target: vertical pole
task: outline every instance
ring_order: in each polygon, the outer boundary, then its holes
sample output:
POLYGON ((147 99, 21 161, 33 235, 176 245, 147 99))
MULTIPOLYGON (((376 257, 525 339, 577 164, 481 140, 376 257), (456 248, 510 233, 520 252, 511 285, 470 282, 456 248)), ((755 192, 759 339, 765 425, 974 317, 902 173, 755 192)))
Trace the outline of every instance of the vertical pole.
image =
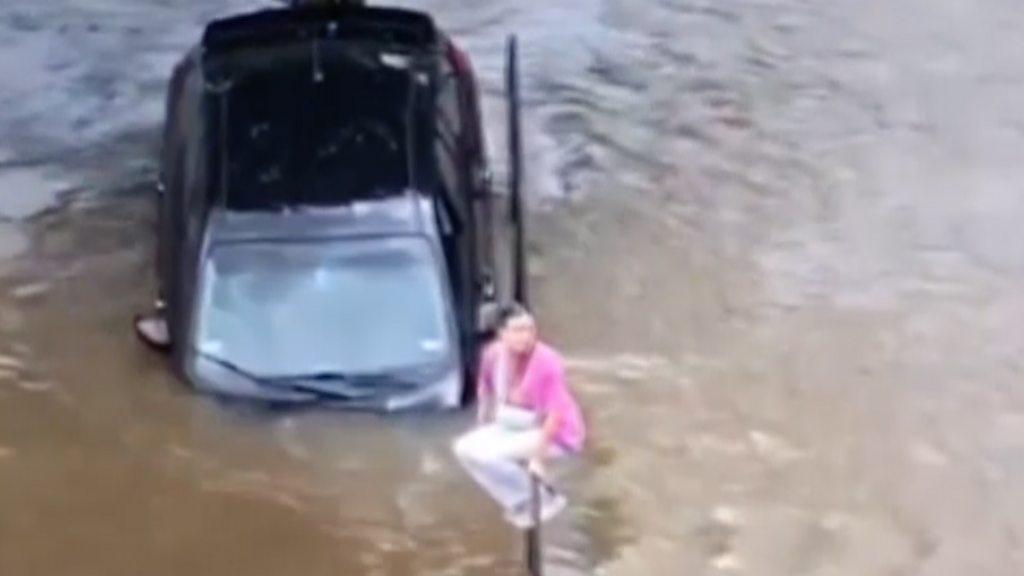
POLYGON ((526 562, 529 576, 542 576, 543 572, 541 518, 541 482, 537 475, 530 472, 531 500, 531 511, 532 527, 525 532, 526 546, 526 562))
POLYGON ((509 189, 510 195, 509 218, 513 228, 513 265, 515 277, 514 290, 514 299, 524 305, 528 305, 528 278, 525 236, 525 221, 523 193, 523 170, 520 100, 517 39, 515 35, 510 35, 507 41, 506 86, 508 106, 509 189))

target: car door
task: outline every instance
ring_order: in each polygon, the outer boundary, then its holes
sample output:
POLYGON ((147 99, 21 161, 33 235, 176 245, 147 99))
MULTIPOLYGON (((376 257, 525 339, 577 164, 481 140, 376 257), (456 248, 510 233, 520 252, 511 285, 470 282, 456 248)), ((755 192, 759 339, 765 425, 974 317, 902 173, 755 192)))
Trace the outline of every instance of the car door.
POLYGON ((203 91, 197 74, 186 82, 186 103, 182 108, 184 127, 181 143, 175 161, 175 174, 172 185, 168 189, 169 232, 172 239, 169 250, 170 280, 168 299, 169 326, 174 347, 175 362, 180 369, 187 342, 199 263, 198 259, 206 221, 208 188, 210 181, 208 170, 210 164, 205 115, 202 104, 203 91))
POLYGON ((453 212, 448 220, 456 220, 450 226, 442 227, 447 258, 452 279, 453 294, 459 309, 460 331, 464 350, 468 352, 476 320, 475 312, 478 288, 475 214, 471 208, 472 203, 466 182, 461 141, 461 119, 458 108, 458 85, 454 74, 450 67, 443 67, 438 79, 436 98, 436 128, 433 136, 434 162, 437 168, 438 192, 448 198, 450 208, 453 212))
POLYGON ((477 282, 481 297, 492 301, 496 296, 495 271, 494 204, 491 183, 491 175, 486 156, 486 149, 480 113, 479 96, 475 77, 469 57, 453 44, 449 44, 449 58, 455 75, 460 153, 460 162, 475 224, 475 235, 477 282))

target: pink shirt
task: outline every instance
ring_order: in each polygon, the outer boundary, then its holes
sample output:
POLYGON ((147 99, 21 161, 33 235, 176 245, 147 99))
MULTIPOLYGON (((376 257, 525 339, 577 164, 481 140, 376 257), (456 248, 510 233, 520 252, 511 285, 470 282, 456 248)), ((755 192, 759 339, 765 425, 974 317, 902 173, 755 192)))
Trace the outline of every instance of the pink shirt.
MULTIPOLYGON (((559 427, 554 438, 562 447, 576 452, 582 449, 586 433, 585 425, 579 406, 567 386, 563 361, 558 352, 546 345, 537 343, 527 363, 520 386, 521 406, 536 411, 545 417, 553 413, 558 416, 559 427)), ((501 351, 498 344, 492 344, 484 352, 481 362, 479 386, 491 396, 495 393, 495 373, 501 351)))

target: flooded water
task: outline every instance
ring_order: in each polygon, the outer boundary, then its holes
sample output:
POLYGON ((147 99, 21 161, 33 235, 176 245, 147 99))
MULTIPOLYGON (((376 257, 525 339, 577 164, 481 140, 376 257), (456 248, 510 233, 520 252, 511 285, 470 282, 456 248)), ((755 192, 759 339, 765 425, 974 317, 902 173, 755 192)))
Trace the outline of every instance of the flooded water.
MULTIPOLYGON (((565 351, 594 435, 584 458, 563 475, 574 505, 547 533, 549 574, 1017 575, 1024 569, 1024 265, 1024 184, 1024 60, 1024 6, 1013 0, 908 0, 897 2, 774 0, 578 0, 555 2, 405 0, 429 11, 471 52, 482 78, 493 156, 502 163, 501 63, 505 34, 519 33, 527 102, 534 292, 546 336, 565 351)), ((387 419, 337 412, 266 413, 199 398, 169 375, 165 363, 136 343, 129 320, 151 297, 151 193, 163 91, 170 66, 208 19, 253 4, 241 1, 44 0, 0 5, 0 78, 0 115, 0 574, 438 574, 522 574, 520 541, 451 461, 447 442, 469 422, 468 416, 387 419)))

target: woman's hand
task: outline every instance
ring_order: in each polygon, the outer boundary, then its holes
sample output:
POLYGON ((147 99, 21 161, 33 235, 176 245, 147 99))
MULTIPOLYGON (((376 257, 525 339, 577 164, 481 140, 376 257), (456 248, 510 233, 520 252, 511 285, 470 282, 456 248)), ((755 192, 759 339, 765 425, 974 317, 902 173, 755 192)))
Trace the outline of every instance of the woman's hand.
POLYGON ((483 425, 492 422, 494 418, 494 401, 486 394, 478 394, 477 413, 477 425, 483 425))
POLYGON ((539 478, 544 478, 546 475, 546 469, 544 457, 542 454, 537 454, 528 461, 528 469, 530 474, 539 478))

